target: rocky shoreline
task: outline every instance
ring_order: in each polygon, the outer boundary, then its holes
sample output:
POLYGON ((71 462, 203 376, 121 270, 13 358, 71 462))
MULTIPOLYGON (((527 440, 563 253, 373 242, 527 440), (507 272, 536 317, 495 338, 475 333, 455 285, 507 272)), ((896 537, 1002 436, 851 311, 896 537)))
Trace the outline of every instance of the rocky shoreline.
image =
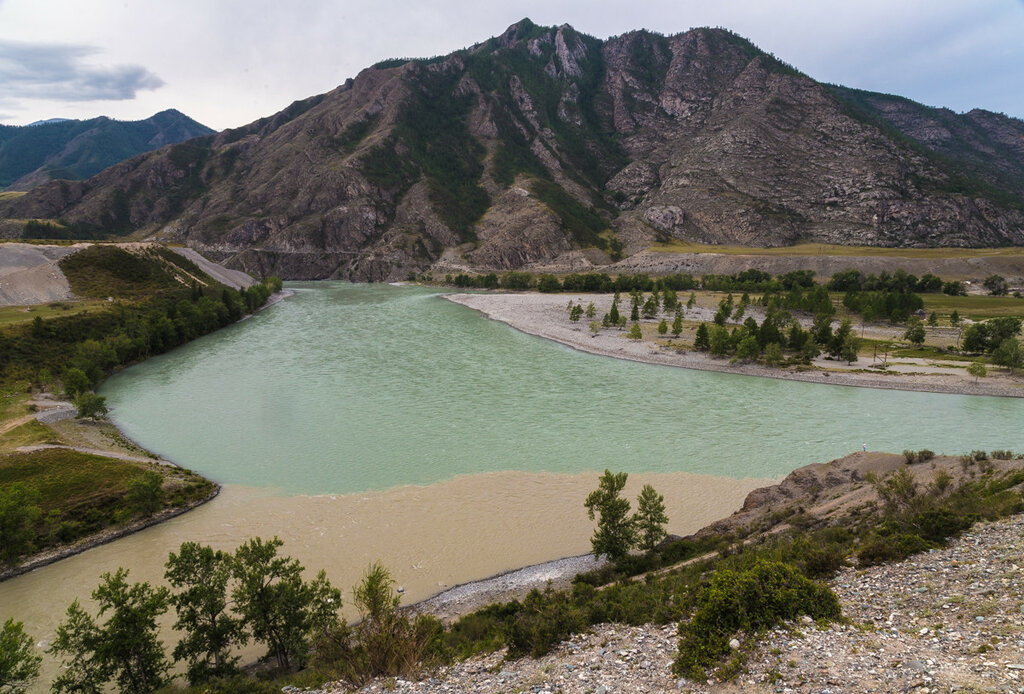
POLYGON ((732 363, 728 360, 715 358, 701 352, 681 351, 646 341, 627 340, 625 331, 606 329, 593 336, 584 324, 570 322, 564 308, 569 299, 579 303, 595 302, 599 316, 610 308, 611 297, 606 295, 517 293, 480 293, 475 294, 442 294, 444 299, 475 309, 488 318, 505 323, 522 332, 548 339, 581 351, 616 358, 683 368, 834 385, 957 394, 1009 397, 1024 397, 1024 378, 992 370, 986 379, 975 381, 946 367, 912 363, 900 369, 843 368, 839 363, 818 359, 812 368, 774 368, 755 363, 732 363))

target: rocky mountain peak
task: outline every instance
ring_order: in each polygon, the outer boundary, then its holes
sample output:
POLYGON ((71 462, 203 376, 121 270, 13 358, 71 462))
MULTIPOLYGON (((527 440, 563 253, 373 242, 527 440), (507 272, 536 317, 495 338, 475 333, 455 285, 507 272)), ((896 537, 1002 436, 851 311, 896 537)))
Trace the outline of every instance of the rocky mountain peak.
POLYGON ((891 96, 820 84, 726 29, 701 28, 670 36, 640 30, 602 41, 567 26, 541 27, 524 18, 493 38, 448 56, 420 60, 398 59, 377 64, 331 92, 304 100, 250 125, 168 147, 102 172, 79 187, 51 183, 16 199, 0 199, 0 217, 63 219, 76 234, 127 234, 186 242, 240 269, 292 278, 402 279, 416 272, 500 271, 557 267, 596 268, 665 240, 776 246, 802 241, 895 246, 965 246, 1024 244, 1024 122, 979 110, 962 115, 891 96))

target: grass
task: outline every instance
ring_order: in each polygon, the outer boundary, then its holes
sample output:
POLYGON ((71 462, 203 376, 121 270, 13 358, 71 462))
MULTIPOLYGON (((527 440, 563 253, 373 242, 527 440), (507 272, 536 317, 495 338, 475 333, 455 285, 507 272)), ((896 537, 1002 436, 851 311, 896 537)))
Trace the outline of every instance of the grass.
POLYGON ((1011 257, 1024 256, 1024 247, 980 248, 890 248, 867 246, 843 246, 831 244, 800 244, 792 246, 765 248, 758 248, 735 245, 716 245, 691 243, 675 240, 668 243, 657 244, 647 249, 656 252, 679 253, 711 253, 733 255, 802 256, 862 256, 908 258, 940 258, 1011 257))
POLYGON ((141 476, 146 468, 139 464, 63 449, 46 449, 29 453, 15 453, 0 457, 0 484, 11 484, 21 482, 39 492, 39 505, 46 511, 53 509, 77 509, 107 499, 113 500, 125 494, 131 481, 141 476))
POLYGON ((31 322, 37 316, 45 320, 52 318, 75 315, 104 306, 108 302, 100 301, 76 301, 72 302, 57 302, 44 305, 18 306, 0 306, 0 326, 31 322))
POLYGON ((15 199, 22 196, 26 194, 26 191, 2 191, 0 194, 0 200, 4 200, 15 199))
POLYGON ((941 315, 950 314, 955 310, 960 314, 961 318, 982 319, 1003 316, 1024 316, 1024 300, 1011 296, 981 296, 977 295, 959 296, 951 296, 943 294, 922 294, 925 310, 929 313, 933 311, 941 315))
POLYGON ((10 452, 19 447, 52 442, 56 442, 56 437, 47 427, 35 420, 32 420, 9 431, 0 436, 0 453, 10 452))

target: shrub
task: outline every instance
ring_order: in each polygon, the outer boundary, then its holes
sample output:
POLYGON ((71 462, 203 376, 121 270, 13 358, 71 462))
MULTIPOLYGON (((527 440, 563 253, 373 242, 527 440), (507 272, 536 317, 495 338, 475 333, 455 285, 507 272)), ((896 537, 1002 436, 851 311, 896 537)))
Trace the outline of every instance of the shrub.
POLYGON ((830 619, 840 617, 839 601, 830 589, 811 580, 794 567, 778 562, 759 559, 746 570, 718 569, 698 599, 699 606, 689 623, 681 625, 679 651, 675 664, 675 672, 694 679, 703 679, 707 670, 729 652, 728 638, 741 630, 750 633, 760 632, 787 620, 791 620, 805 614, 817 619, 830 619))

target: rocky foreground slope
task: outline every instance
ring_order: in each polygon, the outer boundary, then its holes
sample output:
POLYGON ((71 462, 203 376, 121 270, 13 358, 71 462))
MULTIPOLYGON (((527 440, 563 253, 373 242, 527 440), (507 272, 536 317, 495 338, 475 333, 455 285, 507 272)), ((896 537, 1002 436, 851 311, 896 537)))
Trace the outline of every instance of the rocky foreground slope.
MULTIPOLYGON (((919 554, 899 563, 863 568, 845 567, 828 583, 839 599, 845 621, 822 626, 805 617, 800 622, 772 630, 759 639, 739 633, 736 644, 746 655, 746 669, 730 682, 687 680, 671 673, 679 641, 676 624, 633 626, 605 623, 572 638, 541 659, 506 660, 504 650, 456 664, 420 681, 386 679, 373 682, 361 692, 542 692, 587 693, 688 691, 693 692, 1019 692, 1024 686, 1024 516, 1019 515, 995 522, 979 524, 944 548, 919 554)), ((921 488, 933 482, 942 470, 959 482, 977 479, 983 465, 996 473, 1020 468, 1020 460, 993 460, 979 464, 943 455, 908 465, 904 456, 880 453, 856 453, 844 458, 797 469, 779 484, 752 492, 740 511, 700 532, 704 534, 737 532, 774 533, 788 524, 792 508, 805 518, 843 523, 844 514, 877 500, 869 475, 883 476, 900 469, 910 469, 921 488)), ((342 693, 344 687, 331 684, 321 691, 342 693)))
POLYGON ((887 246, 984 246, 1024 244, 1024 121, 982 111, 958 114, 893 97, 823 85, 724 29, 697 29, 670 37, 639 30, 602 41, 565 27, 539 27, 525 19, 492 39, 444 57, 379 63, 327 94, 315 96, 250 125, 170 147, 117 165, 84 182, 54 182, 13 200, 0 200, 0 217, 62 219, 78 233, 153 235, 186 243, 241 270, 290 278, 400 279, 429 268, 507 270, 560 261, 579 271, 637 252, 660 238, 773 247, 806 241, 887 246))
MULTIPOLYGON (((849 621, 822 627, 805 622, 774 630, 761 639, 748 659, 748 671, 730 683, 696 682, 671 675, 678 642, 675 625, 655 626, 602 625, 571 639, 545 658, 505 661, 502 651, 455 665, 424 681, 380 680, 359 691, 412 693, 471 692, 540 692, 574 694, 660 692, 1019 692, 1024 686, 1024 578, 1021 549, 1024 538, 1024 517, 1018 517, 978 526, 944 549, 931 551, 899 564, 862 570, 846 569, 830 582, 849 621)), ((324 692, 343 692, 344 688, 327 688, 324 692)))

